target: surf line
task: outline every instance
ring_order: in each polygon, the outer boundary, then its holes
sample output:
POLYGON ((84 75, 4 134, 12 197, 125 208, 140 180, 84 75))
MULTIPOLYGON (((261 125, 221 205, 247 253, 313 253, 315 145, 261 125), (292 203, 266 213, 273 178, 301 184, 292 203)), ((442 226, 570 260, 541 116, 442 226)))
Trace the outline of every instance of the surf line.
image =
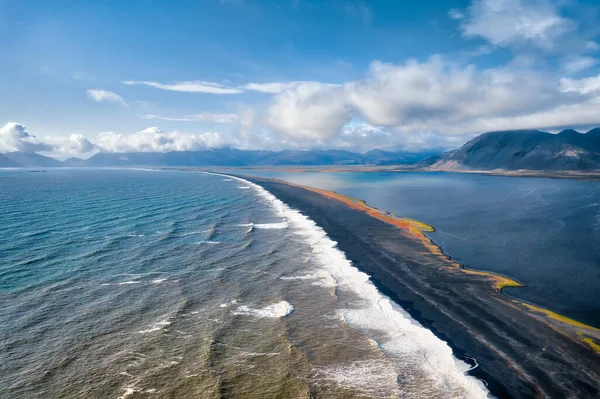
POLYGON ((370 276, 356 268, 342 251, 337 247, 337 243, 330 239, 326 232, 306 215, 284 203, 263 187, 240 177, 212 172, 201 172, 208 174, 228 177, 244 183, 255 189, 260 196, 267 200, 279 216, 285 217, 291 227, 309 234, 312 239, 307 243, 317 249, 314 253, 322 254, 314 259, 319 268, 329 274, 336 283, 336 289, 348 289, 365 299, 365 309, 345 309, 344 319, 349 326, 361 334, 375 341, 384 355, 397 364, 402 361, 402 354, 395 350, 403 344, 397 340, 408 340, 414 345, 427 353, 427 357, 435 360, 441 366, 432 373, 431 379, 452 380, 456 384, 455 388, 461 387, 472 393, 474 397, 486 397, 488 392, 484 381, 467 373, 473 369, 473 363, 470 364, 456 357, 447 342, 439 338, 430 330, 423 326, 399 305, 378 290, 371 280, 370 276), (380 343, 367 333, 376 324, 379 330, 387 332, 387 337, 380 343), (364 315, 370 315, 370 320, 364 325, 364 315))

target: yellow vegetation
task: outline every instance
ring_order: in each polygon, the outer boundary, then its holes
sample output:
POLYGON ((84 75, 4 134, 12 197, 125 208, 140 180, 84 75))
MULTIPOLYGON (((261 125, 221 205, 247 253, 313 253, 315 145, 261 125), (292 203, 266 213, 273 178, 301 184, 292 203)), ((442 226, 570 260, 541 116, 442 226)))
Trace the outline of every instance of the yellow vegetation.
POLYGON ((582 338, 582 342, 583 341, 589 345, 595 351, 599 354, 600 354, 600 345, 596 344, 591 338, 589 338, 585 337, 587 338, 582 338))
POLYGON ((593 327, 567 317, 546 309, 533 305, 528 303, 522 302, 523 305, 533 311, 536 312, 545 314, 548 318, 568 324, 572 326, 587 329, 595 330, 600 332, 600 329, 593 327))
MULTIPOLYGON (((499 291, 506 287, 522 287, 522 284, 508 277, 493 273, 469 269, 465 268, 460 264, 452 260, 443 253, 440 247, 427 237, 424 233, 432 232, 436 231, 434 227, 425 223, 413 219, 397 216, 385 211, 370 207, 365 201, 358 199, 341 195, 335 192, 303 186, 299 186, 306 189, 320 194, 328 198, 337 200, 342 202, 351 208, 364 212, 373 217, 382 221, 400 228, 414 238, 418 239, 430 253, 444 261, 448 266, 467 274, 482 276, 490 280, 494 283, 494 287, 499 291)), ((546 309, 535 306, 524 302, 513 300, 513 302, 521 304, 528 308, 531 311, 544 314, 548 318, 571 326, 589 331, 600 332, 600 329, 582 323, 546 309)), ((581 340, 588 345, 595 351, 600 354, 600 345, 595 342, 592 338, 586 337, 581 332, 577 332, 581 340)))

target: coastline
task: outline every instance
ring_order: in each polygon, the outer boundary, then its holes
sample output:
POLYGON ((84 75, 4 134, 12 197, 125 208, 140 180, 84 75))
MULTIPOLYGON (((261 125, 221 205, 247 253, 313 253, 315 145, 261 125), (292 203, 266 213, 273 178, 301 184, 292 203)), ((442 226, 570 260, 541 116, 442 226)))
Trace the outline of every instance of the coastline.
MULTIPOLYGON (((470 174, 505 177, 540 178, 572 180, 591 181, 600 182, 600 170, 586 171, 553 171, 531 170, 503 170, 499 169, 493 170, 447 169, 417 168, 410 165, 397 165, 389 166, 367 165, 342 165, 320 166, 248 166, 231 168, 238 170, 248 170, 273 171, 293 173, 338 173, 359 172, 382 173, 450 173, 470 174)), ((226 171, 227 167, 220 170, 226 171)))
POLYGON ((499 397, 553 397, 562 396, 593 397, 600 392, 599 354, 600 330, 593 328, 550 311, 501 294, 502 288, 509 286, 517 287, 523 285, 505 276, 466 268, 446 255, 425 233, 433 231, 433 227, 411 219, 403 218, 369 206, 363 201, 328 191, 296 185, 287 182, 250 176, 239 176, 263 187, 289 205, 307 215, 324 229, 360 270, 370 275, 373 282, 381 291, 405 308, 414 318, 451 346, 456 356, 467 361, 474 357, 479 365, 469 373, 485 381, 493 394, 499 397))

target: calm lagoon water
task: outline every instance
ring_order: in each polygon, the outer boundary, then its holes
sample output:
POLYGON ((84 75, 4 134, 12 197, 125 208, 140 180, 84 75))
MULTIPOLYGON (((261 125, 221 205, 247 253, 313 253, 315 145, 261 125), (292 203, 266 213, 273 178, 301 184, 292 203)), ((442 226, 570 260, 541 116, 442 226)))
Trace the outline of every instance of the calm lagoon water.
POLYGON ((545 307, 600 328, 600 182, 535 178, 504 177, 451 173, 293 173, 244 171, 244 173, 273 177, 304 185, 330 190, 365 200, 372 206, 434 225, 437 231, 429 236, 443 248, 446 253, 471 268, 492 271, 510 276, 526 284, 526 288, 506 289, 506 293, 545 307))

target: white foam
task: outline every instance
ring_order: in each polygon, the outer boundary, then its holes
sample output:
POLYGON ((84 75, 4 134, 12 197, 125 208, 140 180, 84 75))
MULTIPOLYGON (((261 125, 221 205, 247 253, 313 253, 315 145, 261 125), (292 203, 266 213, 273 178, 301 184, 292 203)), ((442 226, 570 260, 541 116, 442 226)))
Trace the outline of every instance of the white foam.
POLYGON ((139 284, 139 281, 126 281, 118 283, 118 285, 126 285, 139 284))
POLYGON ((172 323, 168 320, 161 320, 157 322, 150 325, 148 329, 138 331, 138 333, 143 334, 145 334, 161 330, 167 326, 168 326, 172 323))
MULTIPOLYGON (((484 384, 476 378, 465 374, 470 369, 469 365, 453 356, 452 349, 429 330, 422 326, 403 309, 377 290, 368 275, 358 270, 336 246, 337 244, 328 237, 323 229, 298 211, 289 207, 266 190, 258 185, 237 177, 229 176, 253 187, 259 195, 269 202, 278 216, 285 218, 296 233, 303 236, 312 249, 314 261, 324 273, 337 284, 337 289, 351 291, 360 298, 360 308, 343 310, 342 314, 347 323, 368 336, 376 332, 380 342, 376 342, 384 353, 395 361, 398 376, 403 377, 402 371, 407 370, 419 375, 427 387, 428 397, 430 392, 449 393, 451 397, 472 398, 485 398, 490 396, 484 384)), ((235 311, 256 315, 275 313, 271 307, 253 309, 243 306, 235 311)), ((283 309, 287 302, 282 301, 278 305, 283 309)))
POLYGON ((289 315, 293 312, 294 308, 291 304, 285 301, 280 301, 280 302, 263 307, 254 309, 247 306, 243 305, 234 310, 232 314, 239 315, 244 315, 253 316, 261 318, 278 318, 285 317, 289 315))
POLYGON ((233 300, 229 302, 221 304, 220 305, 221 308, 225 308, 237 303, 238 302, 237 298, 236 300, 233 300))
POLYGON ((318 270, 313 273, 307 273, 299 275, 293 276, 281 276, 280 279, 283 280, 292 281, 297 280, 304 281, 308 280, 313 282, 310 283, 315 286, 328 287, 336 287, 337 283, 334 278, 330 274, 322 270, 318 270))
POLYGON ((283 221, 285 222, 273 223, 254 224, 254 227, 258 229, 284 229, 288 228, 289 225, 287 221, 283 221))
POLYGON ((159 278, 151 280, 151 283, 154 284, 160 284, 164 282, 165 281, 167 281, 167 278, 159 278))
POLYGON ((240 186, 237 188, 242 189, 250 189, 250 187, 246 186, 240 186))
POLYGON ((142 234, 131 233, 126 236, 130 237, 143 237, 146 235, 142 234))
POLYGON ((120 396, 116 399, 125 399, 130 396, 134 394, 135 392, 139 392, 139 390, 132 387, 124 387, 123 390, 125 391, 123 395, 120 396))
POLYGON ((213 230, 212 228, 210 229, 198 231, 194 231, 186 233, 181 234, 180 237, 183 237, 193 235, 204 234, 202 233, 212 232, 213 230))
POLYGON ((194 244, 220 244, 220 242, 218 241, 205 240, 197 242, 194 244))

